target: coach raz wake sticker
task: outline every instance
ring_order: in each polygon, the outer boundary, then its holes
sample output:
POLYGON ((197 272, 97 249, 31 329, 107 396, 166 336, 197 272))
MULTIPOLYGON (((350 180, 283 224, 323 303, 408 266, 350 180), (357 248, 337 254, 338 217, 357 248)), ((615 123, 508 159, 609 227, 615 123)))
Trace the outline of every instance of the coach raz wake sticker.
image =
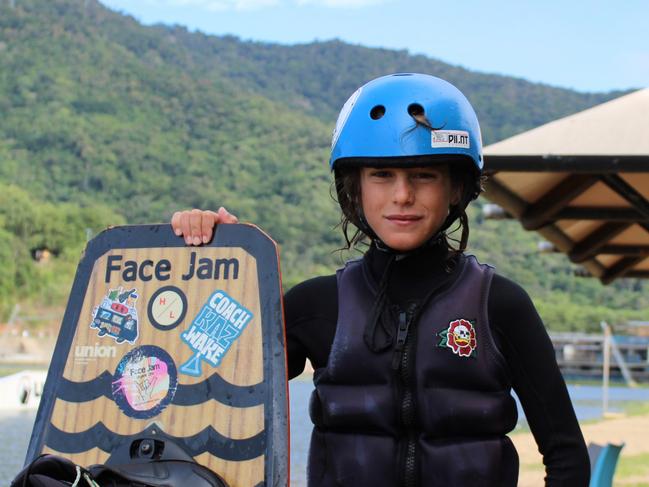
POLYGON ((118 288, 109 290, 102 300, 101 304, 95 307, 92 314, 91 328, 96 328, 100 337, 107 336, 111 337, 118 343, 122 343, 126 341, 132 344, 135 342, 138 336, 138 315, 136 307, 138 296, 137 292, 135 288, 125 290, 121 285, 118 288))
POLYGON ((433 130, 431 133, 431 148, 457 148, 470 149, 470 143, 469 134, 467 131, 453 130, 433 130))
POLYGON ((253 316, 251 312, 223 291, 217 290, 212 295, 193 320, 189 328, 181 333, 181 338, 193 351, 194 355, 178 369, 181 373, 193 376, 200 376, 202 361, 206 362, 213 367, 219 366, 222 360, 233 344, 239 337, 253 316))
POLYGON ((438 346, 444 348, 449 348, 457 355, 461 357, 469 357, 476 358, 476 351, 477 343, 474 322, 466 319, 457 319, 449 323, 448 327, 438 333, 440 340, 438 346))

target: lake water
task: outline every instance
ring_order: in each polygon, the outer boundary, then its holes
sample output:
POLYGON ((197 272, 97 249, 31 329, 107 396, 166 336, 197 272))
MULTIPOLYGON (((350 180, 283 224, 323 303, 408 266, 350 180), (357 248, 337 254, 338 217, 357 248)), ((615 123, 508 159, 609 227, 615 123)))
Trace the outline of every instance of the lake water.
MULTIPOLYGON (((306 483, 305 479, 308 449, 311 425, 308 415, 308 402, 312 387, 311 381, 297 379, 290 382, 291 432, 291 487, 304 487, 306 483)), ((0 432, 3 440, 0 444, 0 486, 7 486, 22 466, 36 411, 0 411, 0 432)), ((579 420, 582 421, 600 418, 602 413, 602 387, 587 385, 570 385, 569 389, 579 420)), ((623 411, 625 403, 632 402, 649 401, 649 388, 630 389, 623 387, 611 387, 609 391, 609 411, 623 411)), ((524 423, 524 415, 520 412, 522 426, 524 423)))

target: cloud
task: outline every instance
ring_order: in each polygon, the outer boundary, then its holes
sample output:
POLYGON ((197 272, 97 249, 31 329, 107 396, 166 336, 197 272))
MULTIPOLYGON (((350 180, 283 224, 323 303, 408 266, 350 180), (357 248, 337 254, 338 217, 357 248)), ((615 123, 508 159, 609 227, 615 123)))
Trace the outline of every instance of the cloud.
POLYGON ((343 8, 341 9, 360 8, 384 3, 391 0, 145 0, 150 4, 163 4, 171 6, 196 8, 211 11, 224 11, 228 10, 243 11, 258 10, 266 8, 281 6, 317 6, 329 8, 343 8))
POLYGON ((155 0, 148 3, 163 3, 167 5, 183 7, 189 7, 201 9, 209 11, 216 11, 235 10, 239 11, 254 10, 276 6, 280 4, 281 0, 155 0))
POLYGON ((386 3, 386 0, 295 0, 294 3, 298 5, 309 5, 322 6, 332 8, 360 8, 375 5, 386 3))

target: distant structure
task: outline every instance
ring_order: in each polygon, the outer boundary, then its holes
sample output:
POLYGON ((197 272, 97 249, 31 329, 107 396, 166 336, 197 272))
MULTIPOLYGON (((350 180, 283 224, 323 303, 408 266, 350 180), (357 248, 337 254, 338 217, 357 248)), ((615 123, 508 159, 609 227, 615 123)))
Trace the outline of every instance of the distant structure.
POLYGON ((47 248, 43 247, 41 248, 37 248, 32 250, 32 256, 35 261, 39 263, 44 264, 49 262, 52 256, 52 252, 47 248))
POLYGON ((47 373, 46 371, 25 370, 5 377, 0 378, 0 397, 2 397, 2 401, 0 401, 0 410, 6 410, 35 409, 38 407, 42 393, 47 373))
POLYGON ((605 334, 569 333, 549 333, 554 346, 557 362, 564 376, 570 379, 587 379, 600 380, 607 370, 613 380, 623 381, 632 386, 635 382, 644 383, 649 383, 649 337, 644 337, 624 335, 617 335, 611 338, 609 351, 612 356, 607 359, 607 344, 605 334))

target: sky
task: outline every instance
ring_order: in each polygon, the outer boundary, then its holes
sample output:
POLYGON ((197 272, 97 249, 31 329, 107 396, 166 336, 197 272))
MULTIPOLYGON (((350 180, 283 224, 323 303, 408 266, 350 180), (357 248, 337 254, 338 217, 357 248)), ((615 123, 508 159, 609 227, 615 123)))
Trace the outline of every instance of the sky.
POLYGON ((617 2, 600 0, 494 0, 490 1, 468 0, 437 2, 433 0, 99 0, 106 6, 133 16, 144 24, 177 24, 209 34, 234 35, 242 39, 287 44, 337 39, 366 46, 408 50, 412 54, 420 54, 475 71, 507 75, 584 92, 597 92, 649 87, 649 35, 647 31, 649 0, 622 0, 617 2))

